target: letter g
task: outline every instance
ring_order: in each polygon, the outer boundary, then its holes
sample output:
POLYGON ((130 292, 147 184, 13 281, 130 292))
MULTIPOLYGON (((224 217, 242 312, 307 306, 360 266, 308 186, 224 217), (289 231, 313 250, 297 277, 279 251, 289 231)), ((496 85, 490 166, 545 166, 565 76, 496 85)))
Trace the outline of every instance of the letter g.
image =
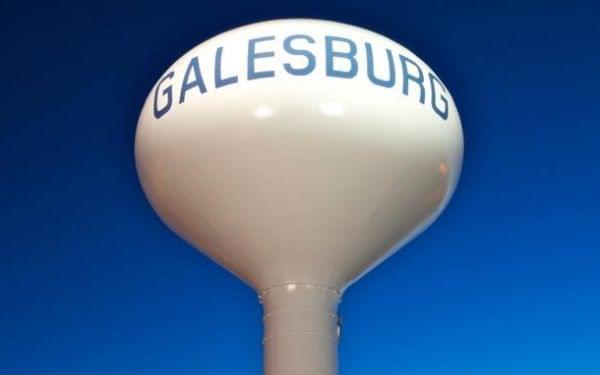
POLYGON ((173 70, 160 80, 156 87, 155 91, 153 108, 154 116, 157 120, 158 119, 168 112, 171 107, 172 103, 172 86, 170 85, 163 89, 161 95, 166 96, 167 102, 162 108, 158 109, 158 96, 159 90, 163 82, 168 79, 172 79, 174 75, 173 70))

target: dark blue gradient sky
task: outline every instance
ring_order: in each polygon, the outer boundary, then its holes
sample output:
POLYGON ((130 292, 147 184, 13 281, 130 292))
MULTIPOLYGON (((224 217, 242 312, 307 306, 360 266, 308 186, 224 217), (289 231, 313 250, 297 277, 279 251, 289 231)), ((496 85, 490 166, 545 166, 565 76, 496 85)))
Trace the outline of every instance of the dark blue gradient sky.
POLYGON ((366 27, 394 39, 415 52, 435 70, 452 91, 463 119, 465 138, 465 164, 457 192, 444 214, 430 229, 347 291, 341 307, 345 330, 340 346, 341 374, 571 375, 600 373, 600 171, 600 98, 600 50, 599 3, 578 1, 455 1, 428 1, 353 0, 233 1, 142 1, 3 2, 0 6, 1 64, 0 165, 0 374, 261 374, 261 308, 251 290, 177 238, 156 217, 143 195, 134 170, 133 143, 137 116, 150 87, 176 58, 199 42, 235 26, 266 19, 298 16, 331 19, 366 27))

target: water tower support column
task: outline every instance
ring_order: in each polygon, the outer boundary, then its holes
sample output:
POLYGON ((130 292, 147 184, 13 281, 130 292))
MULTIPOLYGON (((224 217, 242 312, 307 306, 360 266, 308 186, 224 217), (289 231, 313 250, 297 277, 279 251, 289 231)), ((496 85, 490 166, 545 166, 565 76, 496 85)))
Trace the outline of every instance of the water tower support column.
POLYGON ((261 293, 260 300, 264 307, 264 375, 334 375, 338 374, 337 344, 338 340, 338 320, 337 309, 340 299, 340 293, 333 289, 322 286, 300 283, 283 285, 271 288, 261 293))

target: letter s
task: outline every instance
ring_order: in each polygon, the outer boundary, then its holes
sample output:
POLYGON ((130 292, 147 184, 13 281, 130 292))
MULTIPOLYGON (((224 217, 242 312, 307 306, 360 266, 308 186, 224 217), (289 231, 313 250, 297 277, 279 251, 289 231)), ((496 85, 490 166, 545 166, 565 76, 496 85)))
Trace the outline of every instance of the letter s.
POLYGON ((302 68, 295 68, 289 63, 285 63, 284 67, 287 72, 294 75, 305 75, 309 74, 314 70, 316 63, 314 54, 307 50, 297 49, 292 47, 292 41, 296 39, 305 39, 308 43, 312 44, 316 43, 314 39, 308 35, 302 34, 295 34, 285 38, 284 43, 284 47, 285 51, 292 55, 297 55, 304 56, 307 60, 306 67, 302 68))

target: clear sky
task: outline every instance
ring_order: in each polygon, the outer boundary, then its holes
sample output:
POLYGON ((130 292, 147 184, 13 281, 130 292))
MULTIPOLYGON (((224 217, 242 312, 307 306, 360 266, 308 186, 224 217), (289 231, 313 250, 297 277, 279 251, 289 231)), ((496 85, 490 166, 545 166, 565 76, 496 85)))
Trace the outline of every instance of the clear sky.
POLYGON ((340 351, 341 374, 574 375, 600 374, 600 172, 600 120, 600 49, 599 4, 591 1, 393 1, 389 0, 217 1, 37 1, 29 2, 3 1, 0 7, 0 87, 0 304, 0 374, 261 374, 262 362, 262 312, 253 291, 172 234, 153 212, 139 187, 132 154, 137 115, 151 86, 175 59, 201 41, 236 26, 270 18, 311 17, 330 19, 366 27, 400 42, 425 60, 451 89, 462 116, 465 136, 465 159, 461 181, 451 204, 431 228, 348 290, 341 306, 344 328, 340 351))

